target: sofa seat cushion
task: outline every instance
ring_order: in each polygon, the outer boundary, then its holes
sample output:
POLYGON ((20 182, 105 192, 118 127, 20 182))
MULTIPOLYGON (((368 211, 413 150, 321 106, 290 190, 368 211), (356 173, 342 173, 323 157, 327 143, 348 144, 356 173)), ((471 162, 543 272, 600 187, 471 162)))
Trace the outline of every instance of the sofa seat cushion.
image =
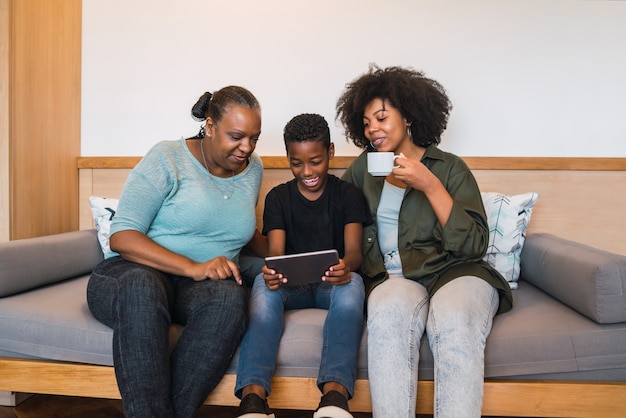
MULTIPOLYGON (((513 291, 514 305, 512 310, 495 318, 492 332, 488 339, 485 357, 485 378, 524 378, 531 379, 540 374, 545 379, 554 378, 585 379, 589 377, 596 380, 615 380, 626 381, 626 323, 606 325, 599 324, 580 314, 528 283, 520 280, 518 289, 513 291)), ((327 311, 314 309, 287 311, 286 324, 278 353, 276 375, 316 377, 320 361, 322 330, 327 311)), ((433 380, 433 358, 425 335, 420 346, 419 378, 427 380, 433 380)), ((366 334, 365 332, 359 349, 358 378, 367 378, 367 361, 366 334)), ((237 355, 228 372, 236 372, 237 355)))
POLYGON ((4 352, 12 352, 22 356, 105 365, 112 365, 112 330, 93 317, 86 303, 86 290, 88 275, 65 281, 8 297, 0 298, 0 349, 4 352))
POLYGON ((527 282, 520 280, 518 290, 513 291, 514 305, 512 310, 496 317, 486 347, 486 377, 530 376, 542 373, 546 379, 552 374, 563 376, 569 375, 571 379, 582 379, 591 372, 599 379, 626 381, 626 323, 610 324, 599 324, 565 305, 527 282), (615 376, 614 370, 622 369, 621 376, 615 376))
MULTIPOLYGON (((495 318, 492 333, 487 340, 485 378, 505 378, 581 379, 626 381, 626 323, 601 325, 585 317, 521 279, 519 289, 514 291, 514 309, 495 318)), ((111 365, 112 330, 95 319, 87 307, 85 296, 88 277, 85 276, 0 299, 0 355, 111 365)), ((276 376, 316 377, 320 362, 322 330, 327 311, 316 309, 286 311, 286 321, 277 359, 276 376)), ((433 359, 425 336, 421 343, 419 373, 420 379, 433 379, 433 359)), ((365 332, 359 349, 358 378, 367 378, 367 360, 366 337, 365 332)), ((236 355, 229 369, 230 374, 236 371, 237 359, 236 355)), ((185 332, 179 327, 172 327, 180 332, 185 332)))

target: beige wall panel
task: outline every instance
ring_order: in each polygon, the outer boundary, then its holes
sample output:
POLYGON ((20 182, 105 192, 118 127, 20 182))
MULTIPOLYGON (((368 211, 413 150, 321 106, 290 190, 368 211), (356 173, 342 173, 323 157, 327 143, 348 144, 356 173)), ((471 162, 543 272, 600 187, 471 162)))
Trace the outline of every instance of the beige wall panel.
MULTIPOLYGON (((512 194, 536 191, 540 196, 531 218, 528 233, 546 232, 606 250, 626 255, 626 240, 623 235, 626 230, 626 219, 623 215, 623 210, 626 206, 626 194, 623 190, 626 183, 626 171, 529 170, 472 170, 482 190, 512 194)), ((102 197, 118 197, 130 169, 93 169, 93 194, 102 197)), ((289 169, 265 169, 260 200, 256 210, 258 225, 262 225, 262 214, 265 194, 274 186, 293 178, 289 169)), ((332 169, 334 175, 341 176, 343 169, 332 169)))
POLYGON ((79 229, 83 230, 86 229, 90 229, 95 227, 91 213, 90 205, 88 200, 89 196, 93 195, 93 169, 83 169, 79 171, 79 193, 78 197, 79 207, 79 229))
POLYGON ((131 169, 79 169, 80 187, 79 197, 80 219, 80 229, 89 229, 95 226, 93 220, 89 203, 89 197, 94 196, 108 198, 119 198, 127 177, 131 169))
POLYGON ((93 195, 108 198, 119 198, 120 195, 129 173, 130 173, 131 169, 95 169, 93 175, 93 180, 94 184, 93 191, 93 195))
POLYGON ((626 255, 626 218, 623 213, 626 206, 626 171, 560 171, 506 170, 499 171, 475 170, 473 171, 482 190, 515 194, 533 191, 538 192, 540 196, 534 209, 527 233, 548 232, 602 249, 626 255))

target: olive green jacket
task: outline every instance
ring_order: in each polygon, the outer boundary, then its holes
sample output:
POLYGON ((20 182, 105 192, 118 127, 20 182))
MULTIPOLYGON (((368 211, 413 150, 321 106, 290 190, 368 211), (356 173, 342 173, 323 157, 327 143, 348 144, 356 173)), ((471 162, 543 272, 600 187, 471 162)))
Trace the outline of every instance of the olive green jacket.
MULTIPOLYGON (((499 314, 512 308, 512 297, 510 287, 502 275, 483 260, 488 244, 489 230, 480 191, 473 175, 462 159, 432 145, 427 148, 421 162, 437 176, 454 200, 453 207, 448 221, 444 228, 439 222, 429 202, 423 192, 408 187, 405 191, 398 219, 398 245, 404 276, 423 284, 431 295, 448 282, 460 276, 470 275, 482 278, 498 289, 500 297, 499 314)), ((362 190, 368 202, 374 222, 363 229, 363 261, 359 272, 365 280, 368 293, 377 285, 388 278, 381 252, 378 245, 376 216, 385 177, 373 177, 367 171, 367 152, 363 152, 344 173, 343 179, 354 184, 362 190)))

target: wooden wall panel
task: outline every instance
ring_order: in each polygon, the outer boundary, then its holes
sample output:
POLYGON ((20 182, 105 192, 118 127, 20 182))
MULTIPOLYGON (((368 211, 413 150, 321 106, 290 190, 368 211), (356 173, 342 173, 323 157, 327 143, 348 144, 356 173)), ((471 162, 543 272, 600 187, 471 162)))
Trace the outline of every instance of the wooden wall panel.
POLYGON ((0 242, 9 241, 10 231, 10 216, 9 193, 10 188, 9 171, 9 60, 9 47, 10 21, 9 0, 0 0, 0 242))
POLYGON ((626 193, 624 189, 626 182, 626 171, 526 170, 472 170, 482 191, 503 192, 510 194, 516 194, 528 192, 537 192, 540 196, 533 210, 527 234, 542 232, 552 233, 571 240, 578 241, 602 249, 626 255, 626 218, 623 213, 626 206, 626 193))
MULTIPOLYGON (((495 170, 472 169, 482 191, 487 191, 516 194, 534 191, 539 193, 540 197, 534 209, 527 233, 547 232, 608 251, 626 255, 626 239, 623 234, 626 229, 626 219, 623 215, 623 211, 626 206, 626 194, 623 190, 626 180, 626 170, 611 171, 577 170, 495 170)), ((81 168, 81 229, 93 228, 93 224, 87 198, 91 195, 110 198, 118 198, 131 168, 81 168)), ((292 178, 290 170, 285 168, 273 169, 265 168, 261 191, 261 198, 256 208, 257 222, 261 226, 265 194, 274 186, 292 178)), ((331 171, 339 177, 343 172, 344 168, 335 168, 331 171)))
POLYGON ((10 189, 11 239, 27 238, 78 229, 78 172, 76 168, 76 159, 80 154, 81 36, 82 18, 82 0, 10 0, 10 113, 9 117, 10 145, 10 189))

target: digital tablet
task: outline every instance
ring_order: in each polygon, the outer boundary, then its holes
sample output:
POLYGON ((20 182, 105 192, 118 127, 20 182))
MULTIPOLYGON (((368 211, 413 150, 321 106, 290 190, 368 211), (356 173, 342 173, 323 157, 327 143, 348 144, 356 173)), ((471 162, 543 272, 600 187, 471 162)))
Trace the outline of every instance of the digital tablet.
POLYGON ((316 251, 278 256, 265 257, 266 266, 284 275, 288 280, 287 285, 297 285, 321 282, 324 273, 332 266, 337 264, 339 260, 337 249, 316 251))

